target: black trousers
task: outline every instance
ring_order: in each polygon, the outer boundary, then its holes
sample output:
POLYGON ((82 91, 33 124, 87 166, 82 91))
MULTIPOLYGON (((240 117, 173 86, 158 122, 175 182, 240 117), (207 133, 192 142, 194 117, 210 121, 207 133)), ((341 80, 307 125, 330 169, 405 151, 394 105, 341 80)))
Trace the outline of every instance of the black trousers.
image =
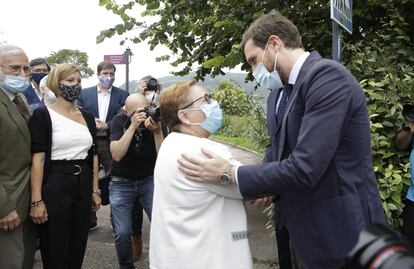
POLYGON ((273 199, 274 213, 273 211, 274 215, 274 224, 278 254, 279 266, 280 269, 292 269, 292 260, 290 248, 290 243, 289 234, 286 226, 284 226, 280 227, 279 221, 279 216, 281 213, 279 207, 276 203, 277 203, 277 199, 273 199))
POLYGON ((90 211, 92 199, 92 169, 83 161, 79 162, 71 161, 52 161, 50 172, 42 187, 42 197, 45 202, 49 220, 40 226, 40 247, 43 265, 45 269, 80 269, 82 265, 88 237, 88 220, 90 216, 90 211))

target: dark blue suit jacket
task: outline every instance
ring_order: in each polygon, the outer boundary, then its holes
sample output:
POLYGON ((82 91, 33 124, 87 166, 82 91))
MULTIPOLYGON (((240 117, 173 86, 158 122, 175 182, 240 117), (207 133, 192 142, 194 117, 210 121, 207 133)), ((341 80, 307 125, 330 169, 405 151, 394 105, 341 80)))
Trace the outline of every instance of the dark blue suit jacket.
POLYGON ((281 218, 281 223, 286 225, 296 255, 305 268, 338 268, 338 264, 352 248, 357 241, 359 233, 368 223, 384 223, 384 216, 372 163, 370 128, 365 96, 358 82, 344 66, 331 60, 322 59, 318 52, 312 52, 302 66, 292 91, 283 120, 279 126, 275 126, 275 109, 278 95, 277 91, 271 92, 268 101, 267 121, 271 144, 266 150, 265 163, 253 166, 241 166, 238 170, 238 182, 242 195, 248 199, 271 195, 278 195, 281 218))
MULTIPOLYGON (((97 93, 97 86, 93 86, 93 87, 82 89, 81 93, 78 99, 78 105, 95 116, 95 118, 99 118, 98 100, 97 93)), ((119 88, 113 86, 111 92, 110 102, 107 114, 106 121, 107 125, 110 126, 111 121, 114 116, 119 112, 129 94, 128 92, 119 88)))
POLYGON ((36 108, 45 106, 45 104, 43 100, 41 101, 37 95, 35 91, 37 91, 32 87, 31 83, 29 86, 23 93, 25 96, 29 105, 30 105, 31 110, 34 111, 36 108))

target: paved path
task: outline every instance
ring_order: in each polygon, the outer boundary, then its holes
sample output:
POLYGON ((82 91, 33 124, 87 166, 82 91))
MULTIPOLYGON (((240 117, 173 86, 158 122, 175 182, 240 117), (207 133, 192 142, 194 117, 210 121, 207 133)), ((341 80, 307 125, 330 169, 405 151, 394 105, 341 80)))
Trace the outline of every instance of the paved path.
MULTIPOLYGON (((114 241, 109 220, 109 206, 103 206, 98 212, 98 229, 90 232, 83 268, 90 269, 114 269, 119 268, 116 255, 114 241)), ((270 230, 266 230, 265 225, 267 218, 260 210, 247 205, 248 226, 249 230, 249 240, 253 257, 254 269, 271 269, 279 268, 277 264, 277 254, 275 239, 270 230)), ((149 224, 148 219, 144 216, 143 231, 143 241, 144 245, 143 254, 139 262, 135 263, 138 269, 145 269, 149 268, 148 261, 149 224)), ((253 164, 261 161, 261 157, 252 152, 234 147, 229 145, 234 155, 240 161, 245 164, 253 164)), ((37 253, 34 268, 38 269, 42 268, 41 261, 39 253, 37 253)))

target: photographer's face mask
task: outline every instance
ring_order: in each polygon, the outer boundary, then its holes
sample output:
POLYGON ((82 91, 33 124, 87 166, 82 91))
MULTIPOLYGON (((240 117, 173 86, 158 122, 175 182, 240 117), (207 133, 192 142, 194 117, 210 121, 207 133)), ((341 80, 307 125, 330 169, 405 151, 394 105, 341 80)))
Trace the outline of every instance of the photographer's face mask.
POLYGON ((279 52, 277 50, 274 60, 274 67, 272 72, 270 73, 264 65, 263 62, 264 57, 266 53, 267 49, 269 43, 267 43, 263 53, 261 62, 253 73, 253 75, 256 81, 262 86, 267 88, 271 90, 276 90, 284 86, 279 75, 277 71, 276 70, 278 55, 279 52))
POLYGON ((204 121, 200 123, 190 123, 195 125, 199 125, 205 130, 211 134, 215 133, 219 129, 221 128, 223 119, 223 114, 219 104, 217 101, 213 101, 210 103, 204 103, 200 108, 190 109, 186 109, 189 110, 197 110, 201 109, 205 116, 206 117, 204 121))
POLYGON ((150 105, 152 105, 159 106, 160 102, 160 98, 159 94, 154 91, 146 91, 144 94, 150 105))

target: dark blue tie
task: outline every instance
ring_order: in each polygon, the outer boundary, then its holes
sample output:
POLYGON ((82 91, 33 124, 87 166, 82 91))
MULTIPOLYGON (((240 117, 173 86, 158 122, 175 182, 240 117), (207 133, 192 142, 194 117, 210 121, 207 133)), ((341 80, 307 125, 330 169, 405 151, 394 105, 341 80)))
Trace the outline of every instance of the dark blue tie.
POLYGON ((277 108, 276 117, 276 126, 279 126, 280 122, 282 121, 285 110, 287 106, 289 97, 291 93, 292 89, 293 86, 291 84, 287 84, 283 89, 282 95, 278 106, 277 108))

